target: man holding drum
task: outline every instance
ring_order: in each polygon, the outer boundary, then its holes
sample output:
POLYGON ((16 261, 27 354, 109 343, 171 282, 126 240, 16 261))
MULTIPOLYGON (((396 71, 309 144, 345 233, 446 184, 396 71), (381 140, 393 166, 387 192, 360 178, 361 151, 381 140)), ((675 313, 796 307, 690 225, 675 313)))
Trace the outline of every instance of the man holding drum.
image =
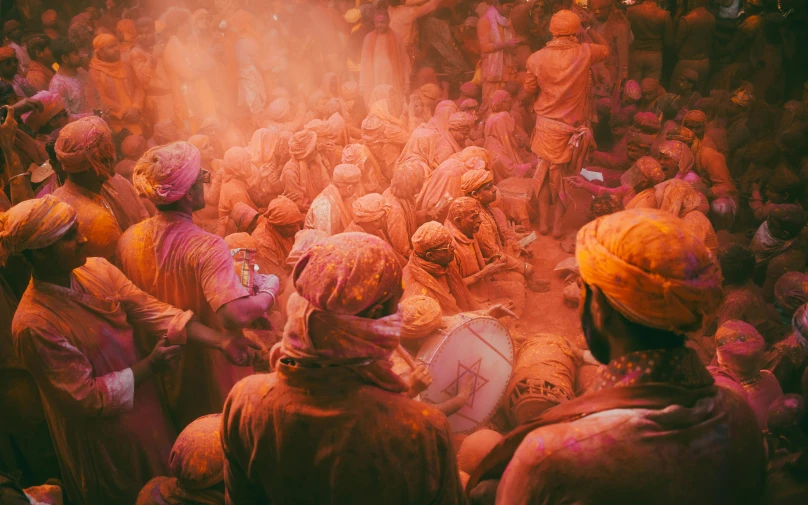
POLYGON ((592 391, 549 410, 508 434, 474 471, 467 489, 475 503, 521 504, 526 503, 651 503, 662 505, 685 503, 757 503, 761 494, 766 465, 761 433, 754 415, 744 398, 716 386, 694 351, 685 347, 686 333, 698 330, 713 314, 722 299, 720 267, 703 243, 686 229, 680 220, 654 209, 637 209, 604 216, 586 225, 578 232, 576 254, 581 276, 581 318, 584 334, 594 358, 607 365, 601 369, 592 391))

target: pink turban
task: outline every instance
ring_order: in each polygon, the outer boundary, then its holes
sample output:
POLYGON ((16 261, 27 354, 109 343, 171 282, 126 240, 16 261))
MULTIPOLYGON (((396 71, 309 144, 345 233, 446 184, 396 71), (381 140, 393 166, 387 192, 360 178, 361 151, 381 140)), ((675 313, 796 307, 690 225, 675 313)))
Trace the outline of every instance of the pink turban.
POLYGON ((302 222, 305 217, 300 211, 298 207, 292 200, 285 196, 281 195, 271 201, 264 216, 269 224, 279 226, 284 226, 296 224, 302 222))
POLYGON ((229 149, 225 154, 223 161, 223 167, 224 183, 233 180, 240 180, 245 183, 250 176, 251 166, 251 156, 244 148, 236 146, 229 149))
POLYGON ((94 51, 98 51, 103 48, 118 43, 118 39, 114 35, 108 34, 101 34, 96 36, 93 40, 93 47, 94 51))
POLYGON ((346 185, 359 183, 361 179, 361 171, 356 165, 350 164, 340 164, 335 167, 332 180, 334 184, 339 184, 346 185))
POLYGON ((70 173, 82 172, 92 168, 96 174, 111 173, 116 157, 115 149, 110 128, 102 119, 94 116, 88 116, 66 125, 60 132, 54 148, 55 153, 65 172, 70 173))
POLYGON ((579 17, 571 11, 563 9, 555 13, 550 20, 549 30, 554 37, 575 35, 581 27, 581 22, 579 17))
POLYGON ((49 194, 41 198, 26 200, 14 206, 7 213, 0 213, 0 266, 5 266, 7 260, 10 255, 19 253, 25 250, 45 248, 57 242, 73 225, 77 219, 76 211, 69 205, 49 194))
POLYGON ((503 112, 498 110, 501 105, 507 101, 512 100, 512 96, 508 91, 504 90, 496 90, 491 96, 491 108, 496 112, 503 112))
POLYGON ((715 334, 716 356, 719 364, 728 371, 739 381, 751 378, 759 374, 764 356, 765 346, 765 341, 755 328, 746 322, 735 320, 730 320, 721 325, 715 334))
POLYGON ((479 86, 472 82, 466 82, 460 86, 460 92, 464 95, 470 97, 478 97, 480 94, 480 90, 479 86))
POLYGON ((354 222, 359 223, 367 223, 375 221, 384 217, 387 213, 385 201, 384 197, 377 193, 369 193, 357 199, 352 203, 352 207, 354 222))
POLYGON ((469 114, 465 112, 456 112, 450 116, 448 125, 449 129, 456 130, 470 130, 474 124, 474 118, 469 114))
POLYGON ((40 128, 44 126, 56 116, 65 110, 65 104, 63 99, 58 93, 49 91, 42 91, 35 94, 32 99, 42 103, 44 110, 40 112, 36 110, 27 113, 22 117, 23 121, 33 132, 37 132, 40 128))
POLYGON ((199 150, 193 145, 187 142, 175 142, 170 144, 153 148, 144 153, 134 168, 132 179, 134 187, 141 196, 145 197, 156 205, 165 205, 178 201, 189 191, 199 177, 201 170, 201 156, 199 150))
POLYGON ((626 82, 625 91, 626 97, 632 100, 639 100, 642 96, 642 91, 639 83, 635 80, 630 80, 626 82))

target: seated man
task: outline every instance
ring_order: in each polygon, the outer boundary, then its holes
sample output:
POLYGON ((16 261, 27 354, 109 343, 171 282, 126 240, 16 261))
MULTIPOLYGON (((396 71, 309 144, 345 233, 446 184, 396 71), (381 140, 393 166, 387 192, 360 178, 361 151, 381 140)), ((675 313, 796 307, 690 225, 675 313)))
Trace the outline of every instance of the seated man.
POLYGON ((510 433, 483 459, 468 484, 473 503, 492 503, 494 493, 498 503, 652 503, 659 505, 686 503, 757 504, 763 490, 765 466, 764 443, 753 412, 741 397, 715 385, 713 380, 694 352, 685 347, 685 333, 699 329, 721 301, 721 272, 711 253, 674 216, 658 210, 640 209, 607 215, 585 225, 578 233, 576 252, 581 278, 581 323, 591 354, 604 365, 591 392, 558 406, 510 433))
POLYGON ((756 259, 756 264, 753 278, 757 284, 762 286, 764 298, 768 301, 773 300, 774 285, 783 274, 790 271, 804 271, 806 263, 806 245, 801 237, 801 232, 806 224, 806 216, 804 211, 800 206, 793 204, 782 204, 771 211, 767 219, 759 227, 749 247, 756 259))
POLYGON ((472 294, 480 303, 491 302, 495 300, 507 299, 513 302, 516 315, 521 316, 525 301, 524 277, 511 275, 517 272, 508 272, 508 259, 504 256, 494 256, 487 260, 483 256, 480 244, 476 237, 482 226, 481 207, 477 201, 468 197, 461 197, 452 201, 449 208, 449 214, 444 225, 452 237, 455 251, 454 260, 463 279, 472 294))
MULTIPOLYGON (((348 232, 354 232, 365 233, 376 236, 384 241, 392 247, 392 242, 387 232, 388 226, 388 208, 384 197, 377 193, 369 193, 353 201, 352 206, 352 211, 353 219, 345 231, 348 232)), ((394 249, 400 265, 402 267, 406 266, 408 260, 394 249)))
POLYGON ((461 176, 461 188, 465 196, 473 198, 479 202, 481 209, 480 216, 482 221, 480 229, 475 235, 480 247, 484 260, 489 261, 498 257, 505 259, 507 266, 502 276, 509 275, 519 282, 524 282, 529 289, 539 292, 546 291, 549 283, 535 279, 533 265, 521 258, 522 253, 526 253, 519 244, 513 231, 509 230, 507 218, 499 208, 491 207, 492 203, 497 199, 497 190, 493 183, 493 174, 486 170, 472 170, 461 176))
POLYGON ((479 305, 469 291, 454 261, 455 251, 451 234, 439 223, 431 221, 419 227, 411 239, 413 248, 408 264, 404 267, 402 280, 404 288, 403 299, 417 295, 427 296, 438 301, 445 315, 453 315, 461 312, 479 309, 479 305))
POLYGON ((438 410, 404 397, 407 387, 391 369, 390 357, 399 345, 400 319, 394 315, 401 293, 401 271, 391 247, 379 239, 362 234, 346 233, 323 239, 312 246, 298 262, 293 274, 294 292, 287 303, 288 319, 272 374, 256 375, 239 382, 230 394, 223 412, 222 439, 225 456, 225 483, 228 503, 382 503, 389 505, 465 504, 448 421, 438 410))
POLYGON ((251 234, 257 245, 256 263, 262 273, 276 275, 283 281, 289 274, 290 270, 286 264, 286 259, 293 246, 296 233, 300 230, 304 217, 293 201, 284 196, 279 196, 270 202, 266 212, 255 229, 251 234))
MULTIPOLYGON (((788 337, 772 346, 765 354, 762 368, 771 371, 778 380, 786 394, 804 392, 803 386, 808 366, 808 304, 803 304, 794 312, 791 320, 793 329, 788 337)), ((777 303, 778 311, 786 318, 791 315, 791 309, 777 303)))
POLYGON ((329 235, 335 235, 344 231, 352 220, 351 209, 352 200, 356 196, 361 180, 361 172, 356 165, 343 164, 335 166, 332 181, 312 202, 304 220, 304 229, 318 229, 329 235))

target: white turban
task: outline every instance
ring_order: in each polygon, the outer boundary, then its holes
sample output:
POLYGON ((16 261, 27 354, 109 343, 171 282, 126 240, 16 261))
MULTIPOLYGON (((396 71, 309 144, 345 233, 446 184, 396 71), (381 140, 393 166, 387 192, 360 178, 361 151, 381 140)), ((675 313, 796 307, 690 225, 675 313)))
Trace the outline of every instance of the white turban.
POLYGON ((201 155, 197 147, 187 142, 181 141, 149 149, 141 158, 136 165, 133 172, 133 185, 140 195, 147 198, 156 205, 166 205, 179 200, 189 191, 199 176, 201 168, 201 155))

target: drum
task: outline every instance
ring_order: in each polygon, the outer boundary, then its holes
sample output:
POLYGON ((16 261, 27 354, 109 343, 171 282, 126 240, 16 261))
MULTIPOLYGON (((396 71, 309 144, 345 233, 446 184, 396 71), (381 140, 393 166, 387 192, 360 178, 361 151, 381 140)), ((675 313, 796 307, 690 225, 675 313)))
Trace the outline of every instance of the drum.
POLYGON ((507 329, 494 318, 461 314, 446 318, 449 322, 447 328, 427 338, 417 355, 417 359, 425 363, 433 379, 429 388, 421 394, 421 399, 429 403, 440 403, 456 396, 460 379, 469 373, 475 377, 473 391, 466 403, 460 410, 448 418, 454 433, 471 433, 490 419, 502 402, 513 372, 514 349, 513 342, 507 329))
POLYGON ((249 248, 238 248, 230 250, 234 261, 235 271, 243 286, 248 289, 250 293, 253 293, 255 274, 258 268, 255 262, 256 250, 249 248))
POLYGON ((574 356, 572 349, 565 338, 556 335, 540 334, 527 340, 519 351, 512 379, 507 390, 505 408, 506 414, 513 425, 521 425, 533 419, 546 410, 564 401, 574 398, 574 385, 576 374, 574 356))

